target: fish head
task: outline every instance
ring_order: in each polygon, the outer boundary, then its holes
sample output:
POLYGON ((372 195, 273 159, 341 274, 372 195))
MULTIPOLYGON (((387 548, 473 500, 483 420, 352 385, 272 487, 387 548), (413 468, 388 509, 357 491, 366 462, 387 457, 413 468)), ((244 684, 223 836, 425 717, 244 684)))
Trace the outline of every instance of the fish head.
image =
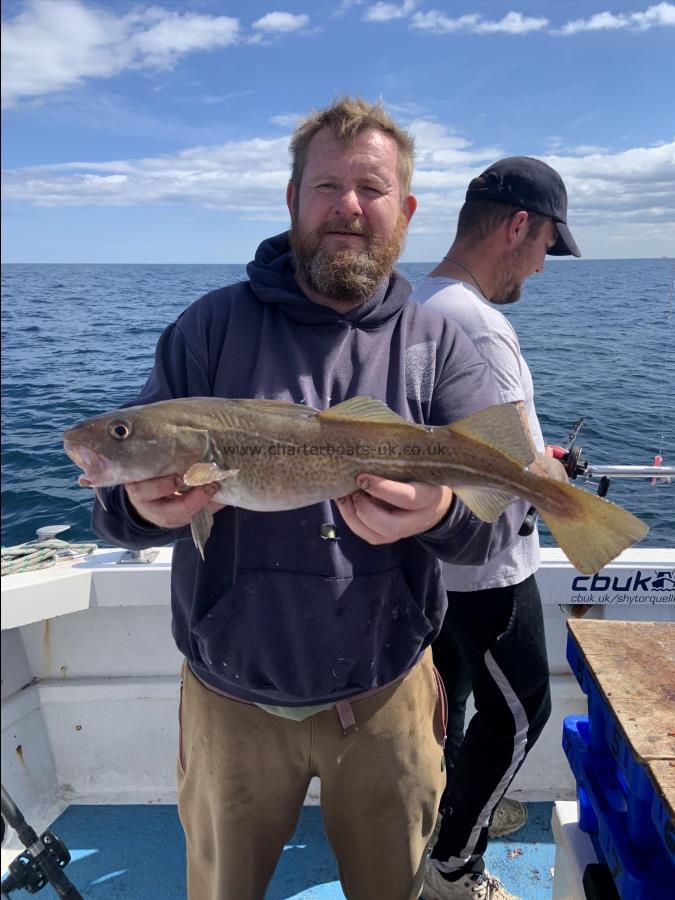
POLYGON ((192 465, 207 459, 209 443, 208 432, 190 424, 184 405, 186 401, 166 401, 118 410, 91 418, 65 431, 63 435, 64 450, 73 462, 84 471, 79 480, 80 485, 90 487, 102 487, 143 480, 175 473, 182 474, 192 465))

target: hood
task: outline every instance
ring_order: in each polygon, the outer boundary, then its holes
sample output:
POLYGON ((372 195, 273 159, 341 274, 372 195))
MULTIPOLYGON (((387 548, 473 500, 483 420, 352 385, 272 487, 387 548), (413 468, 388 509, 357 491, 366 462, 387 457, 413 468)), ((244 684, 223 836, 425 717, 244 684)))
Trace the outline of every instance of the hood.
POLYGON ((411 286, 405 277, 395 270, 390 277, 382 282, 372 296, 361 306, 344 313, 323 306, 306 297, 295 280, 288 231, 261 242, 254 259, 246 268, 252 290, 263 303, 276 304, 290 317, 305 324, 318 325, 332 325, 351 322, 363 329, 376 328, 398 314, 411 292, 411 286))

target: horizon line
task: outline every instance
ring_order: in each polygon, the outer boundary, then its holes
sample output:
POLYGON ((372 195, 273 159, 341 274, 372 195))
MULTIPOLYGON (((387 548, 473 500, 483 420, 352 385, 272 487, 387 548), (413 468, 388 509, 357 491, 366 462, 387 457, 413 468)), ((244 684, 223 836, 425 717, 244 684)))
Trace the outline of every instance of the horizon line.
MULTIPOLYGON (((197 266, 214 265, 221 265, 245 267, 251 260, 240 262, 205 261, 197 262, 157 262, 153 261, 141 262, 115 261, 90 261, 86 262, 78 261, 31 261, 1 260, 0 266, 11 265, 119 265, 130 266, 134 265, 145 266, 153 265, 162 266, 182 266, 193 265, 197 266)), ((652 257, 583 257, 579 259, 574 257, 546 256, 546 263, 568 262, 577 261, 583 262, 598 261, 636 261, 640 260, 649 261, 662 260, 675 261, 675 256, 661 256, 652 257)), ((437 265, 438 260, 426 260, 416 261, 402 260, 397 262, 395 266, 406 265, 437 265)))

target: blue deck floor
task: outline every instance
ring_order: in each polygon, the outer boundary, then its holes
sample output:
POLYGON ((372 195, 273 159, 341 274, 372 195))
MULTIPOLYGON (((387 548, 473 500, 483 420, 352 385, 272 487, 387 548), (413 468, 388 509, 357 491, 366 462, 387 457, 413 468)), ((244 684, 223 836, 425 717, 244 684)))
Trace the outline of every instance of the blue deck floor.
MULTIPOLYGON (((72 859, 65 872, 87 900, 186 900, 184 869, 185 844, 175 805, 118 806, 71 805, 57 820, 52 827, 70 849, 72 859)), ((528 821, 520 831, 508 838, 492 841, 486 855, 487 867, 502 879, 507 889, 526 900, 551 900, 554 848, 550 826, 552 803, 530 803, 528 821)), ((265 900, 343 900, 333 857, 322 828, 319 807, 304 807, 293 841, 286 846, 265 900)), ((31 895, 22 891, 11 893, 12 898, 27 900, 31 895)), ((46 887, 39 896, 47 898, 57 897, 50 887, 46 887)))

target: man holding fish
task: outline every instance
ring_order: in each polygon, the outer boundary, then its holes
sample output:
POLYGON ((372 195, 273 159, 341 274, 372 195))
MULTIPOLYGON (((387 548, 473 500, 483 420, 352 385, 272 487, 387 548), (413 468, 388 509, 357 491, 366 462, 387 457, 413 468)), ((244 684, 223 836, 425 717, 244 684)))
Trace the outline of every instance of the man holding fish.
MULTIPOLYGON (((179 812, 187 837, 190 900, 262 899, 284 845, 291 838, 310 780, 319 776, 324 827, 336 855, 342 887, 349 898, 407 900, 420 896, 429 841, 445 779, 443 748, 445 725, 444 694, 429 651, 442 623, 447 603, 437 558, 460 564, 481 565, 515 539, 528 505, 513 496, 540 497, 567 538, 585 516, 572 487, 551 485, 527 471, 536 454, 516 405, 502 405, 490 370, 460 327, 408 300, 411 287, 393 268, 416 203, 410 192, 413 142, 378 105, 345 98, 305 119, 292 138, 293 170, 287 193, 292 230, 263 242, 247 270, 249 280, 208 294, 189 307, 159 338, 154 367, 135 407, 100 417, 65 433, 66 450, 85 471, 80 483, 97 487, 94 530, 111 543, 136 549, 173 541, 172 604, 174 638, 184 657, 178 764, 179 812)), ((586 566, 597 565, 591 540, 574 540, 586 566)))

